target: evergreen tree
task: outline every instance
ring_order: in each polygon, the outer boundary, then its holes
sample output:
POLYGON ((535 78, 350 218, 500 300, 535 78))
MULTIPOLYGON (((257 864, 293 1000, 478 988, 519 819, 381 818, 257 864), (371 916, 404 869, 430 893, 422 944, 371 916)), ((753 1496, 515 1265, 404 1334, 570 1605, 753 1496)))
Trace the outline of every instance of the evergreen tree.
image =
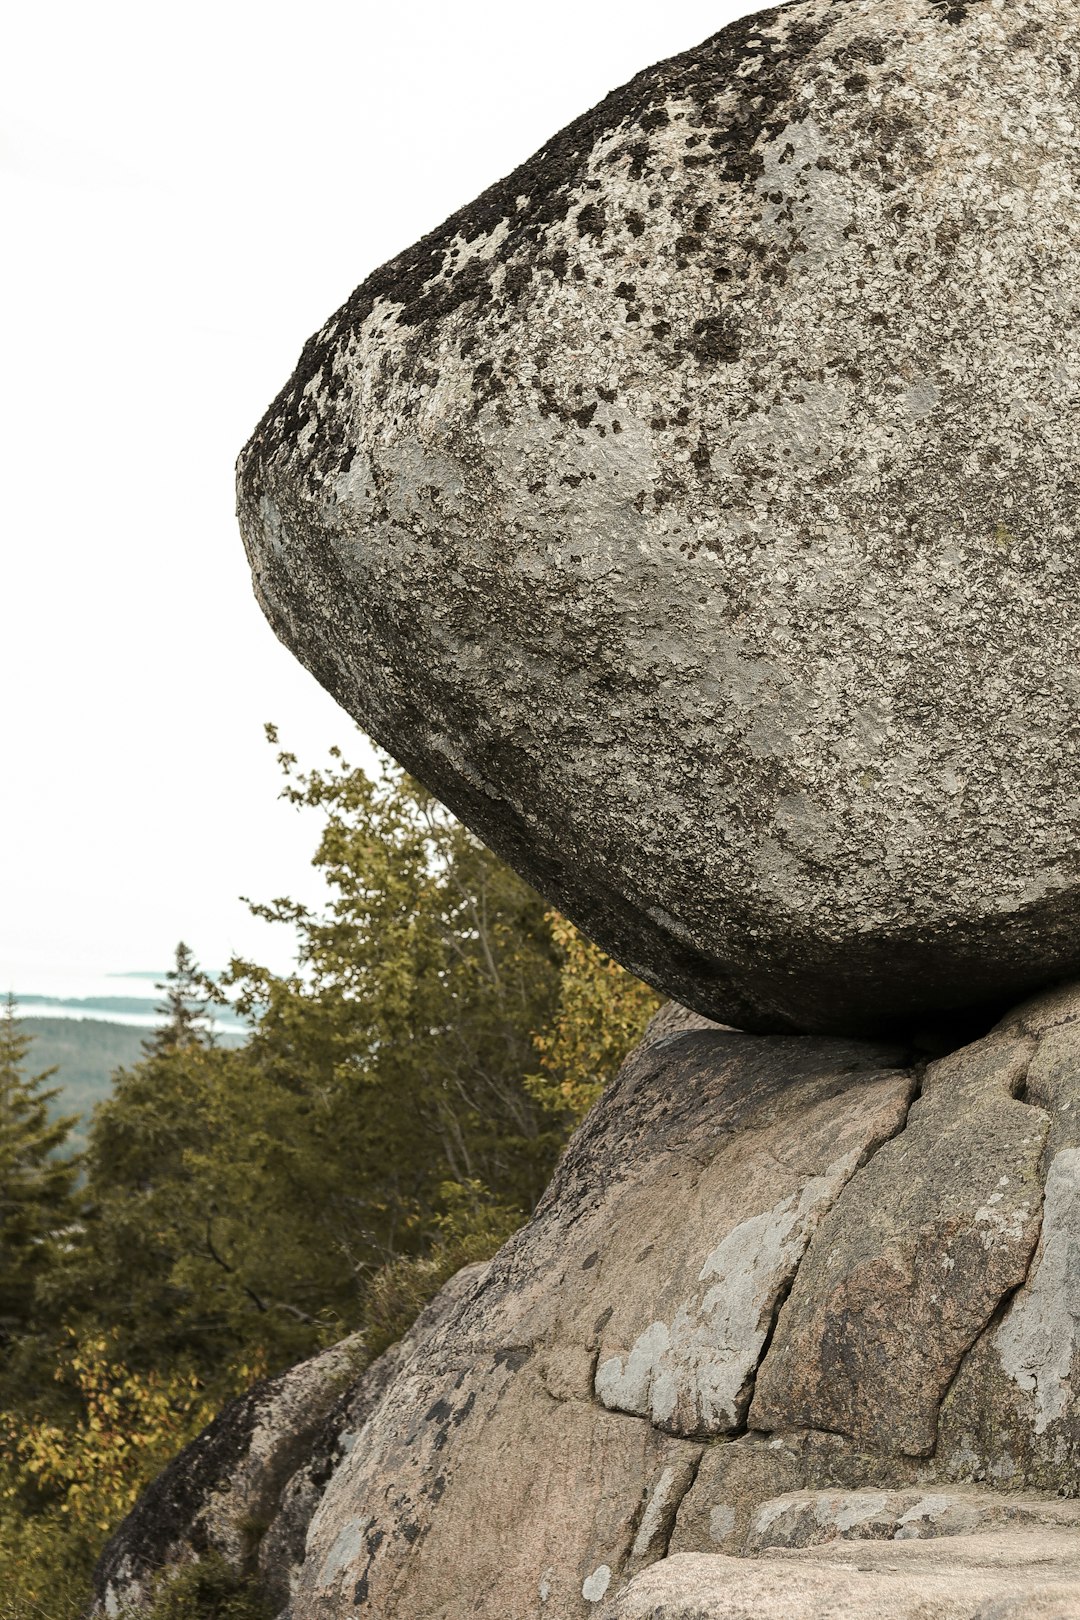
POLYGON ((525 1217, 542 1190, 565 1133, 524 1086, 535 1060, 531 1034, 551 1019, 558 990, 558 967, 540 898, 399 770, 373 781, 337 756, 329 772, 298 774, 284 755, 288 797, 326 817, 316 861, 327 879, 331 901, 319 914, 283 899, 253 910, 296 931, 297 971, 281 976, 251 962, 234 961, 222 987, 210 985, 183 947, 168 981, 167 1023, 95 1113, 88 1152, 87 1238, 63 1280, 68 1321, 106 1320, 124 1357, 138 1369, 192 1355, 205 1370, 261 1349, 278 1366, 362 1322, 371 1278, 387 1263, 451 1244, 469 1253, 468 1221, 491 1239, 525 1217), (229 994, 253 1025, 247 1045, 233 1050, 209 1045, 206 1001, 229 994))
POLYGON ((213 1046, 213 1029, 208 1013, 210 1003, 206 978, 201 972, 193 952, 182 940, 176 947, 174 967, 166 972, 165 982, 157 982, 155 988, 165 993, 165 1000, 156 1010, 164 1021, 143 1044, 144 1051, 151 1056, 195 1046, 213 1046))
POLYGON ((85 1237, 55 1285, 56 1314, 75 1327, 107 1327, 122 1358, 137 1371, 190 1360, 205 1372, 262 1352, 274 1369, 377 1317, 377 1337, 401 1330, 426 1291, 456 1264, 492 1251, 538 1200, 570 1127, 633 1042, 655 999, 545 908, 539 896, 401 771, 389 766, 375 781, 337 755, 329 770, 303 773, 283 754, 287 797, 325 817, 316 859, 330 896, 318 912, 283 898, 252 910, 295 933, 297 969, 284 975, 247 961, 233 961, 220 986, 205 980, 184 946, 168 982, 167 1021, 137 1065, 116 1075, 112 1096, 95 1111, 89 1142, 85 1237), (252 1025, 249 1040, 239 1049, 210 1045, 207 1002, 228 997, 252 1025), (536 1077, 538 1036, 544 1073, 536 1077))
POLYGON ((72 1116, 49 1119, 49 1105, 60 1089, 46 1086, 55 1070, 29 1075, 23 1071, 32 1039, 18 1026, 13 995, 8 996, 0 1016, 0 1348, 6 1349, 31 1327, 38 1284, 47 1269, 58 1238, 74 1218, 73 1193, 78 1174, 77 1162, 60 1156, 76 1119, 72 1116))

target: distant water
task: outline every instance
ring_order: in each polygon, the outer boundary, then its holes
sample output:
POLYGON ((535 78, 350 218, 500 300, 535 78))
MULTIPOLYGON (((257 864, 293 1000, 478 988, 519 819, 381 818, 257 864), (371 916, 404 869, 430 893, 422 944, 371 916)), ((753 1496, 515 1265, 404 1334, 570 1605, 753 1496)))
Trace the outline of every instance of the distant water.
MULTIPOLYGON (((24 1016, 99 1020, 153 1029, 163 1021, 159 1009, 164 997, 155 984, 165 982, 165 970, 102 974, 98 975, 66 972, 34 972, 22 986, 13 986, 18 1014, 24 1016)), ((228 1010, 215 1009, 213 1023, 220 1031, 246 1027, 228 1010)))

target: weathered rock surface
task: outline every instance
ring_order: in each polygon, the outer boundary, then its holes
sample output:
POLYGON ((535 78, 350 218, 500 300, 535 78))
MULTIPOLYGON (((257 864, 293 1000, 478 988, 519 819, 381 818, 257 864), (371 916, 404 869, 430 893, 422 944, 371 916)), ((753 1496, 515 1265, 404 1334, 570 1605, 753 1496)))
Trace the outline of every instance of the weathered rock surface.
POLYGON ((793 1425, 843 1433, 860 1442, 903 1455, 929 1454, 935 1447, 939 1405, 962 1357, 1006 1295, 1024 1281, 1039 1235, 1043 1189, 1041 1166, 1050 1116, 1015 1099, 1036 1048, 1029 1038, 984 1041, 930 1067, 904 1131, 835 1203, 799 1273, 755 1392, 754 1428, 766 1430, 793 1425))
MULTIPOLYGON (((955 1478, 989 1479, 1000 1487, 1032 1486, 1053 1491, 1063 1478, 1080 1478, 1080 1099, 1080 1021, 1046 1029, 1027 1071, 1027 1098, 1047 1111, 1051 1120, 1039 1247, 1026 1284, 1011 1300, 994 1331, 976 1342, 951 1390, 942 1416, 942 1432, 955 1478)), ((1079 996, 1072 1003, 1074 1020, 1080 1012, 1079 996)))
MULTIPOLYGON (((1080 990, 1053 993, 1023 1007, 981 1041, 926 1066, 897 1047, 838 1039, 749 1036, 667 1008, 574 1138, 533 1220, 483 1269, 459 1280, 375 1377, 342 1397, 279 1495, 258 1555, 248 1555, 289 1620, 341 1620, 358 1612, 387 1620, 745 1620, 775 1613, 787 1620, 1075 1620, 1080 1611, 1079 1215, 1074 1205, 1080 1076, 1080 990)), ((117 1540, 129 1560, 138 1555, 139 1511, 117 1540)), ((238 1494, 227 1484, 214 1499, 219 1517, 238 1494)))
POLYGON ((304 1557, 308 1527, 328 1482, 344 1457, 348 1455, 376 1406, 390 1390, 396 1377, 458 1303, 485 1276, 487 1265, 472 1264, 459 1271, 420 1314, 408 1333, 346 1386, 324 1418, 301 1464, 290 1476, 263 1522, 266 1527, 258 1539, 255 1566, 263 1593, 276 1604, 286 1602, 304 1557))
POLYGON ((441 1613, 585 1615, 618 1575, 660 1555, 699 1461, 702 1439, 739 1430, 773 1316, 813 1230, 846 1180, 904 1121, 914 1082, 894 1049, 816 1039, 763 1041, 732 1032, 691 1032, 654 1039, 626 1069, 581 1130, 530 1225, 499 1253, 484 1282, 415 1358, 329 1485, 312 1523, 293 1610, 297 1617, 334 1616, 359 1594, 380 1617, 441 1613))
POLYGON ((921 1542, 820 1549, 809 1555, 748 1561, 714 1556, 675 1556, 647 1570, 601 1612, 600 1620, 1075 1620, 1080 1613, 1080 1547, 1073 1531, 954 1538, 945 1545, 921 1542))
POLYGON ((225 1408, 148 1489, 107 1546, 96 1568, 92 1616, 126 1615, 149 1603, 154 1578, 162 1570, 200 1559, 212 1552, 222 1555, 237 1573, 258 1574, 265 1596, 278 1605, 287 1599, 294 1570, 303 1560, 307 1527, 326 1482, 402 1365, 484 1270, 484 1266, 471 1266, 458 1273, 422 1313, 406 1336, 365 1369, 362 1338, 355 1336, 278 1377, 261 1383, 225 1408))
POLYGON ((239 461, 239 512, 259 596, 277 632, 360 723, 583 928, 640 975, 708 1015, 750 1030, 881 1034, 925 1012, 999 1000, 1080 971, 1080 584, 1076 556, 1080 265, 1080 11, 1060 0, 802 0, 736 23, 694 50, 648 70, 556 137, 535 158, 367 280, 316 335, 239 461))
POLYGON ((95 1602, 91 1612, 112 1617, 148 1602, 157 1571, 219 1551, 237 1569, 249 1567, 257 1546, 257 1527, 267 1522, 287 1481, 306 1459, 327 1414, 342 1390, 356 1376, 358 1346, 350 1339, 276 1378, 259 1384, 224 1409, 145 1492, 104 1551, 95 1573, 95 1602))

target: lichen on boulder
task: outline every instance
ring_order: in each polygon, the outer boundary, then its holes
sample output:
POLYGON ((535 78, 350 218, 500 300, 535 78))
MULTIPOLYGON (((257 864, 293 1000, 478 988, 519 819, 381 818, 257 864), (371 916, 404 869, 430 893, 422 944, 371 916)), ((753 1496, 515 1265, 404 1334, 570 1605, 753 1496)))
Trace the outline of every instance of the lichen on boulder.
POLYGON ((239 459, 239 514, 259 597, 277 632, 361 724, 572 919, 634 972, 707 1016, 760 1032, 880 1034, 948 1009, 999 1003, 1080 970, 1080 710, 1076 428, 1080 367, 1079 14, 1057 0, 800 0, 738 21, 695 49, 648 69, 554 138, 534 158, 366 280, 316 335, 239 459))

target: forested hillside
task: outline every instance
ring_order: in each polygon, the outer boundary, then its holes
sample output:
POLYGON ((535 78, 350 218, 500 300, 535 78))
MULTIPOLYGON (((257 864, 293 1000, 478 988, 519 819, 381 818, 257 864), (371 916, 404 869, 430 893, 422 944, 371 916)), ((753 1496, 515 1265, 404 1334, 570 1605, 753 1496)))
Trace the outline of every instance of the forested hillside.
MULTIPOLYGON (((53 1084, 60 1089, 50 1106, 50 1115, 73 1114, 79 1117, 67 1140, 66 1147, 77 1154, 85 1151, 90 1116, 95 1106, 110 1094, 114 1072, 139 1062, 147 1029, 91 1018, 74 1019, 31 1015, 19 1018, 25 1034, 33 1039, 33 1061, 37 1069, 55 1068, 53 1084)), ((223 1045, 237 1045, 244 1037, 228 1033, 217 1036, 223 1045)))
MULTIPOLYGON (((323 813, 317 857, 332 897, 321 915, 281 898, 254 909, 294 934, 298 968, 286 977, 239 959, 214 983, 182 946, 169 982, 167 1021, 145 1048, 126 1051, 88 1130, 81 1182, 56 1160, 75 1123, 57 1115, 56 1079, 40 1075, 51 1053, 8 1015, 0 1042, 0 1592, 0 1615, 68 1620, 79 1612, 95 1552, 147 1480, 224 1400, 254 1379, 360 1328, 370 1357, 398 1336, 446 1278, 467 1261, 488 1256, 535 1205, 568 1133, 654 1010, 657 998, 584 941, 417 785, 390 767, 375 782, 337 756, 328 771, 302 772, 282 753, 286 797, 323 813), (251 1029, 243 1046, 223 1046, 210 1035, 214 1000, 231 997, 251 1029)), ((179 1588, 163 1600, 162 1617, 257 1614, 255 1596, 192 1590, 188 1609, 179 1588)))
POLYGON ((19 1019, 24 1033, 33 1040, 33 1058, 36 1069, 56 1069, 53 1083, 60 1088, 49 1109, 54 1117, 66 1113, 80 1116, 67 1141, 68 1146, 79 1153, 85 1149, 87 1125, 94 1107, 110 1093, 113 1071, 138 1061, 147 1030, 103 1020, 24 1016, 19 1019))
MULTIPOLYGON (((112 1075, 138 1062, 149 1030, 89 1017, 19 1017, 19 1022, 34 1044, 34 1063, 37 1069, 55 1069, 52 1084, 59 1089, 49 1106, 50 1116, 71 1115, 79 1116, 64 1144, 66 1152, 86 1153, 87 1133, 93 1109, 112 1092, 112 1075)), ((217 1037, 224 1047, 239 1047, 243 1036, 226 1032, 217 1037)))

